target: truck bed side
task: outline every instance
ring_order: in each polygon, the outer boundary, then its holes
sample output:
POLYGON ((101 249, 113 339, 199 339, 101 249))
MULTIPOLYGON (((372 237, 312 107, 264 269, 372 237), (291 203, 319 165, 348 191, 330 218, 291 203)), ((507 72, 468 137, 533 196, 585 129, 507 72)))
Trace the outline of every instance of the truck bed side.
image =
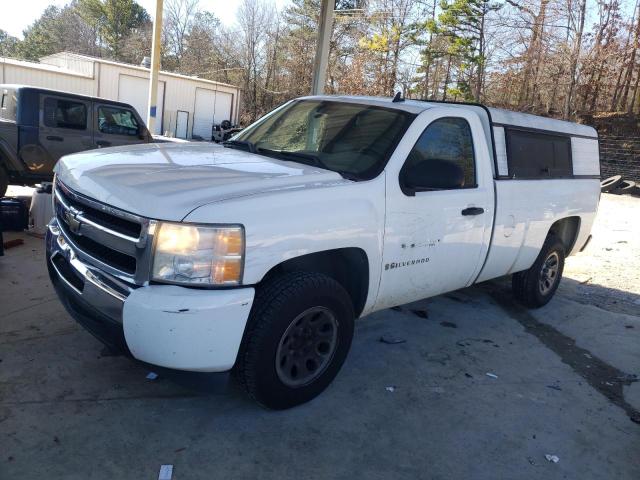
MULTIPOLYGON (((478 282, 528 269, 533 264, 552 226, 559 221, 568 221, 577 227, 568 242, 568 255, 577 253, 587 240, 595 218, 600 194, 598 145, 595 131, 589 127, 536 117, 535 132, 541 125, 555 128, 544 133, 558 133, 570 137, 572 174, 566 178, 517 179, 510 175, 505 137, 505 125, 496 125, 494 116, 493 130, 495 139, 496 169, 495 191, 496 195, 496 209, 491 244, 485 263, 476 281, 478 282)), ((509 120, 527 122, 533 116, 527 115, 510 114, 509 120)), ((513 128, 523 128, 521 124, 513 128)))

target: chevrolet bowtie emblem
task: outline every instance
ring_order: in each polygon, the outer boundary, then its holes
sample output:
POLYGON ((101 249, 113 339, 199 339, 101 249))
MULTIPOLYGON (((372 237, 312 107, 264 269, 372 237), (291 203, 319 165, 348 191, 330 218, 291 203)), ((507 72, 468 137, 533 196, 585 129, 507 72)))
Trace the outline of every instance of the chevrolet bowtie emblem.
POLYGON ((72 207, 64 213, 65 221, 69 227, 72 233, 78 234, 81 226, 81 221, 77 218, 82 212, 72 207))

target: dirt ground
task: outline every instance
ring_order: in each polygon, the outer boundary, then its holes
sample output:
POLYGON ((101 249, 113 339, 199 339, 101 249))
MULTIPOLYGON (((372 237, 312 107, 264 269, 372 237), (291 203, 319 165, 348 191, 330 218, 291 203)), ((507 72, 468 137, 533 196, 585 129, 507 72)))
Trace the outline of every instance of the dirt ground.
POLYGON ((250 401, 234 383, 220 393, 207 375, 162 374, 155 380, 146 379, 149 369, 126 358, 113 356, 66 314, 54 294, 45 269, 43 241, 19 233, 7 236, 24 238, 25 244, 7 251, 0 261, 0 479, 155 480, 162 464, 173 465, 173 480, 198 479, 470 479, 609 479, 636 480, 640 478, 640 285, 638 280, 640 249, 640 198, 603 196, 591 244, 584 253, 568 260, 564 279, 554 299, 542 309, 530 311, 513 302, 507 278, 373 314, 358 321, 352 349, 338 377, 320 397, 304 405, 282 412, 265 411, 250 401), (379 340, 390 335, 407 341, 392 346, 379 340), (547 460, 547 454, 558 456, 558 463, 547 460))
POLYGON ((576 280, 579 284, 576 288, 574 298, 579 301, 604 307, 611 310, 629 313, 640 312, 640 198, 627 195, 622 196, 603 193, 594 227, 595 234, 586 251, 567 259, 564 276, 576 280))

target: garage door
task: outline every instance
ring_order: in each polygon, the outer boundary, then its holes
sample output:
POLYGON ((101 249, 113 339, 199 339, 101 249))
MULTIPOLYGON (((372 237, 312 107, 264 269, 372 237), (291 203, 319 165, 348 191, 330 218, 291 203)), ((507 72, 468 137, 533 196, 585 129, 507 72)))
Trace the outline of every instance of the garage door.
MULTIPOLYGON (((147 79, 125 75, 120 75, 119 80, 118 100, 132 105, 137 111, 143 120, 146 122, 148 113, 148 103, 149 81, 147 79)), ((162 118, 164 110, 163 106, 164 92, 164 82, 158 82, 157 107, 157 115, 155 125, 154 134, 162 134, 162 118)))
POLYGON ((233 100, 233 95, 228 93, 217 91, 198 88, 196 91, 196 97, 193 130, 193 135, 209 140, 211 139, 212 129, 213 124, 219 124, 225 120, 231 120, 231 111, 233 100))
POLYGON ((218 124, 225 120, 231 120, 231 110, 233 98, 232 94, 221 92, 216 92, 216 96, 214 117, 214 121, 218 124))
POLYGON ((193 136, 196 137, 196 136, 206 140, 211 140, 215 106, 216 91, 197 88, 196 92, 193 127, 193 136))

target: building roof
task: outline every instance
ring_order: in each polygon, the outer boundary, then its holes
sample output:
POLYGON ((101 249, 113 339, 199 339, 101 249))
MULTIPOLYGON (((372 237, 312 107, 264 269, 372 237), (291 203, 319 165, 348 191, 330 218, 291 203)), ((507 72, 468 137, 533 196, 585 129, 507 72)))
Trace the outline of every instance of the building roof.
POLYGON ((88 79, 94 78, 90 75, 87 75, 77 71, 66 68, 53 65, 27 61, 23 60, 19 60, 7 57, 0 57, 0 62, 5 64, 10 65, 20 66, 28 68, 36 68, 41 70, 64 74, 88 79))
MULTIPOLYGON (((140 71, 142 72, 149 73, 150 69, 143 66, 114 61, 71 52, 65 51, 46 56, 41 58, 41 61, 46 62, 47 59, 52 58, 64 58, 65 56, 96 63, 111 65, 140 71)), ((192 76, 161 70, 160 73, 161 75, 189 80, 236 89, 240 88, 233 85, 206 79, 196 76, 192 76)))

